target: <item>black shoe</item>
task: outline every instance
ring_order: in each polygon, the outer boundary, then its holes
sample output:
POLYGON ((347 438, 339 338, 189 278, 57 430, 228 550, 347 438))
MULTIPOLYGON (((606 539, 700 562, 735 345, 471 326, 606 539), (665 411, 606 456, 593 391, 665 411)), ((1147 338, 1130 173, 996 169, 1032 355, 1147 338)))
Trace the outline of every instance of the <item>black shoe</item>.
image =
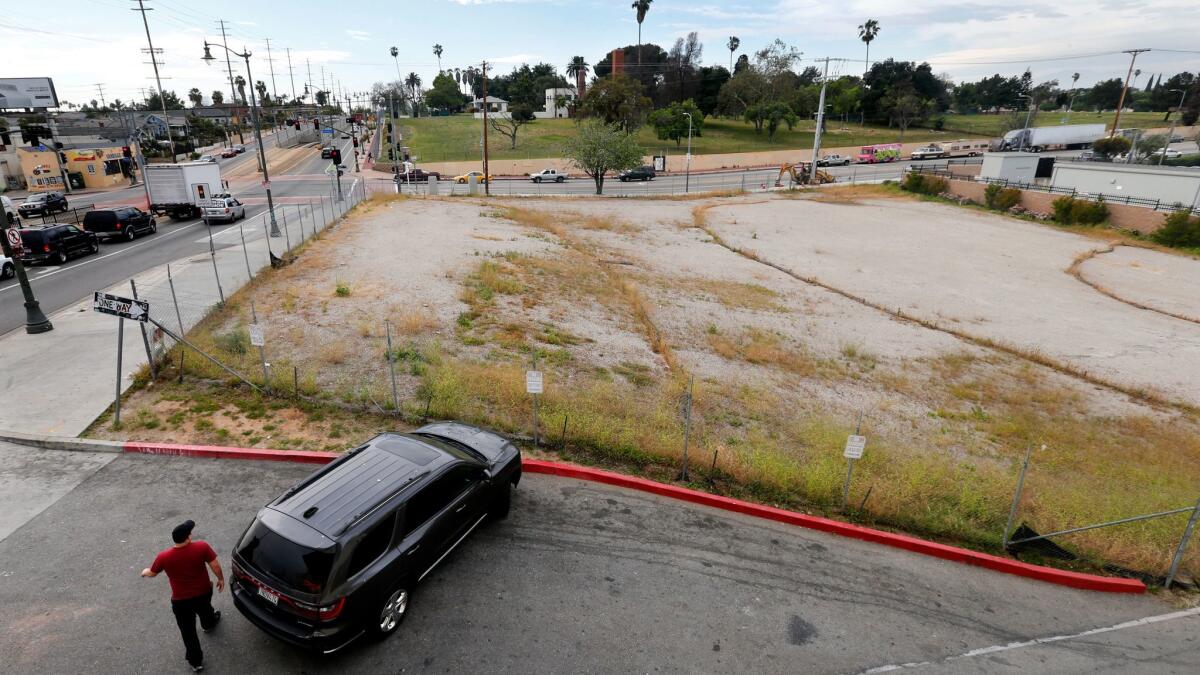
POLYGON ((221 617, 221 612, 218 610, 214 612, 214 621, 212 625, 208 627, 202 627, 203 632, 208 633, 215 629, 215 627, 219 624, 221 617))

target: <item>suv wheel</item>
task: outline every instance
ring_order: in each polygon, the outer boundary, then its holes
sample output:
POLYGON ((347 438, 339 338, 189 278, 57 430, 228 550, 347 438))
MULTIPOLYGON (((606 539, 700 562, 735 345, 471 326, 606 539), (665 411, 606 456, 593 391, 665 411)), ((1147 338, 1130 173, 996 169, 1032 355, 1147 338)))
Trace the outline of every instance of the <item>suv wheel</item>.
POLYGON ((534 183, 540 183, 541 181, 541 177, 534 177, 533 180, 534 183))
POLYGON ((11 277, 15 275, 15 271, 14 267, 12 263, 5 263, 0 271, 0 279, 6 279, 11 277))
POLYGON ((506 518, 509 514, 511 503, 511 496, 512 488, 510 483, 506 483, 493 498, 488 513, 492 520, 501 520, 506 518))
POLYGON ((60 249, 55 256, 54 260, 56 264, 61 265, 68 263, 68 257, 64 249, 60 249))
POLYGON ((95 254, 99 252, 99 245, 98 240, 90 243, 89 251, 91 254, 95 254))
POLYGON ((135 234, 134 230, 132 226, 128 226, 122 233, 124 237, 127 241, 133 241, 135 238, 135 234))
POLYGON ((62 203, 60 211, 65 213, 69 210, 68 203, 64 200, 62 203))
POLYGON ((149 225, 149 229, 150 233, 156 233, 157 231, 157 225, 155 220, 151 218, 149 225))
POLYGON ((403 621, 406 615, 410 600, 410 594, 406 588, 397 588, 391 593, 380 607, 375 621, 368 626, 369 632, 375 637, 381 639, 391 635, 403 621))

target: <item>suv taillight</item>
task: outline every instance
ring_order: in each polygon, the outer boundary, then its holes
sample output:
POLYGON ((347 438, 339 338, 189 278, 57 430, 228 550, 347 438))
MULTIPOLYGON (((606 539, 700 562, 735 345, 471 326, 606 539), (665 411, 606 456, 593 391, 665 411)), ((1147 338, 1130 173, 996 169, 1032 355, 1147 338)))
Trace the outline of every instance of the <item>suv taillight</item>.
POLYGON ((43 251, 47 253, 51 252, 51 248, 49 244, 44 244, 43 247, 43 251))
POLYGON ((331 621, 337 618, 342 612, 346 603, 346 598, 342 597, 332 604, 322 607, 296 601, 291 603, 295 609, 296 613, 302 617, 319 621, 331 621))

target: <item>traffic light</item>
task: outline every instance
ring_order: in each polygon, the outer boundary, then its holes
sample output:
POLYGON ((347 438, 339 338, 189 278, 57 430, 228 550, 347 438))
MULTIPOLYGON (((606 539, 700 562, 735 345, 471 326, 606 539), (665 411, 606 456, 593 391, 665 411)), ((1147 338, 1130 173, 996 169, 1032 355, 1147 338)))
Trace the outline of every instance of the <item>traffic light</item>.
POLYGON ((319 120, 317 119, 313 119, 313 126, 314 130, 319 130, 320 128, 319 120))
POLYGON ((131 158, 132 156, 131 148, 128 146, 122 146, 122 156, 126 158, 131 158))
POLYGON ((297 131, 301 130, 301 124, 299 120, 295 120, 294 127, 297 131))
POLYGON ((359 147, 359 140, 356 136, 352 138, 352 143, 355 148, 359 147))
POLYGON ((332 162, 336 165, 340 165, 342 162, 342 158, 340 149, 334 148, 331 152, 331 158, 332 162))
POLYGON ((348 117, 344 119, 347 124, 353 124, 355 120, 354 119, 353 117, 348 117))

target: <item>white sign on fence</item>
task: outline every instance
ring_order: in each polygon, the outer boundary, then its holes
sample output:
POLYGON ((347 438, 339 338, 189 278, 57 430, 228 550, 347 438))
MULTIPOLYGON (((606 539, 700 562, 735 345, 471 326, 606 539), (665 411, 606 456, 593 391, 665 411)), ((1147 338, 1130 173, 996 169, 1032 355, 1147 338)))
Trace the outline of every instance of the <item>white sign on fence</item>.
POLYGON ((526 372, 526 389, 528 394, 542 394, 544 390, 544 380, 542 371, 531 370, 526 372))
POLYGON ((249 330, 250 342, 252 346, 265 346, 265 338, 263 329, 260 324, 249 324, 249 330))
POLYGON ((852 459, 856 460, 861 458, 865 449, 866 437, 859 435, 849 435, 846 444, 844 451, 844 457, 848 459, 852 459))

